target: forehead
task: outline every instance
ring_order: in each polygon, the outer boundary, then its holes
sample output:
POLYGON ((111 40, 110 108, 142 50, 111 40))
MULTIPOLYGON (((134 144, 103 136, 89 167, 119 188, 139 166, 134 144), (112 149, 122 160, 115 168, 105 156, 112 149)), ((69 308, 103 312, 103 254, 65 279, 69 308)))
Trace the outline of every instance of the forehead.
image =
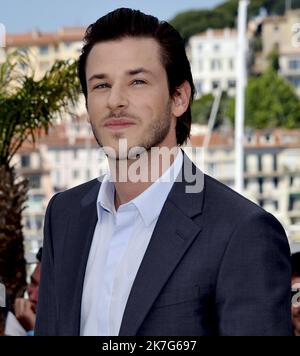
POLYGON ((103 42, 95 44, 88 56, 86 66, 86 74, 87 78, 91 75, 95 74, 95 72, 103 72, 108 74, 112 73, 114 74, 124 72, 130 69, 142 67, 147 69, 160 75, 164 68, 161 61, 161 55, 160 46, 157 41, 151 38, 126 38, 103 42))

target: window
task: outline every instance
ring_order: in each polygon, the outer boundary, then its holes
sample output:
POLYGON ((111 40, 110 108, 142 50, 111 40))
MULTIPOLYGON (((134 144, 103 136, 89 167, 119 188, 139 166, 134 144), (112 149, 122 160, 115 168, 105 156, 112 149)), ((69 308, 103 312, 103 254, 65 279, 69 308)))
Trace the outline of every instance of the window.
POLYGON ((274 154, 273 157, 273 171, 276 172, 278 168, 277 155, 274 154))
POLYGON ((48 46, 41 46, 39 49, 39 53, 42 55, 44 55, 48 54, 49 50, 48 46))
POLYGON ((65 41, 64 44, 66 48, 70 48, 72 46, 72 42, 70 41, 65 41))
POLYGON ((231 58, 229 60, 229 68, 230 70, 234 70, 234 60, 235 59, 231 58))
POLYGON ((213 81, 212 84, 212 89, 214 90, 219 88, 220 86, 220 81, 213 81))
POLYGON ((30 176, 28 177, 29 183, 29 188, 34 189, 39 189, 41 186, 41 176, 39 175, 32 175, 34 176, 30 176))
POLYGON ((195 87, 197 95, 201 95, 202 93, 202 88, 203 84, 202 81, 198 80, 195 80, 195 87))
POLYGON ((18 52, 23 54, 27 54, 28 52, 28 48, 24 47, 22 47, 18 49, 18 52))
POLYGON ((262 156, 260 155, 258 155, 258 171, 261 172, 262 170, 262 156))
POLYGON ((74 170, 73 173, 73 178, 76 179, 79 177, 79 171, 78 170, 74 170))
POLYGON ((264 205, 264 201, 262 200, 258 200, 259 207, 260 205, 263 209, 264 205))
MULTIPOLYGON (((247 163, 248 162, 247 157, 248 156, 244 155, 244 164, 243 162, 244 168, 244 172, 247 173, 248 172, 248 168, 247 163)), ((245 179, 245 183, 246 185, 246 181, 245 179)), ((247 183, 248 185, 248 180, 247 183)))
POLYGON ((200 53, 203 49, 203 48, 202 44, 198 44, 198 50, 200 53))
POLYGON ((300 209, 300 194, 291 194, 289 200, 289 211, 297 210, 300 209))
POLYGON ((21 158, 21 166, 22 168, 26 168, 30 167, 30 156, 28 155, 22 155, 21 158))
POLYGON ((26 223, 25 224, 27 229, 30 230, 31 228, 31 220, 29 216, 27 219, 26 217, 26 223))
POLYGON ((294 70, 299 70, 300 68, 300 60, 298 59, 293 59, 289 61, 289 69, 294 70))
POLYGON ((36 195, 32 195, 31 198, 32 202, 37 203, 42 203, 45 197, 43 196, 45 195, 39 194, 34 194, 36 195))
POLYGON ((215 175, 216 171, 216 164, 214 163, 209 163, 208 166, 208 170, 211 175, 215 175))
POLYGON ((43 216, 38 215, 38 216, 35 217, 35 221, 36 227, 37 230, 41 230, 43 227, 43 216))
POLYGON ((292 84, 295 88, 300 88, 300 78, 291 78, 290 80, 292 84))
POLYGON ((220 45, 219 44, 215 44, 214 47, 214 51, 218 52, 220 49, 220 45))
POLYGON ((236 86, 236 81, 234 80, 229 80, 228 83, 228 89, 234 89, 236 86))
POLYGON ((259 193, 262 194, 263 194, 263 190, 264 180, 263 178, 258 178, 259 189, 259 193))
POLYGON ((213 59, 211 62, 211 70, 215 71, 216 70, 221 70, 222 66, 221 61, 218 59, 213 59))

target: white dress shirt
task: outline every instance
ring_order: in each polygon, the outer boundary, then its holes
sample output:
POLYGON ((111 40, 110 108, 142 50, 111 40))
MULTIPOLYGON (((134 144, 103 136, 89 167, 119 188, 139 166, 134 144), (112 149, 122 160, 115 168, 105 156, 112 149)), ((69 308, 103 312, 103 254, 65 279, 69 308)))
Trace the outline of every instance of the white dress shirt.
POLYGON ((115 188, 109 173, 105 176, 100 187, 97 200, 97 210, 98 218, 88 259, 84 282, 82 301, 80 334, 92 336, 118 336, 126 304, 135 278, 150 240, 162 208, 171 189, 182 167, 183 161, 183 152, 179 149, 173 164, 166 170, 162 176, 137 197, 119 207, 116 212, 114 201, 115 188))

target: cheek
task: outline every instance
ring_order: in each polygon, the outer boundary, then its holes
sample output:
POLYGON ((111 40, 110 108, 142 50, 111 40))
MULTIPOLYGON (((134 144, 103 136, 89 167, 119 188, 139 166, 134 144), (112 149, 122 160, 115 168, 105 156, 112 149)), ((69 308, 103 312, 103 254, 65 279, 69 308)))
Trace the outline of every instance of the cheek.
POLYGON ((91 94, 88 96, 87 103, 87 110, 91 118, 92 116, 92 119, 95 115, 99 116, 99 112, 100 114, 103 110, 104 103, 103 102, 103 98, 101 98, 98 96, 91 94))
POLYGON ((164 115, 168 107, 168 98, 158 92, 159 93, 151 94, 153 95, 148 95, 144 98, 140 98, 136 103, 136 106, 140 112, 142 117, 146 117, 150 119, 155 119, 159 118, 163 115, 164 115))

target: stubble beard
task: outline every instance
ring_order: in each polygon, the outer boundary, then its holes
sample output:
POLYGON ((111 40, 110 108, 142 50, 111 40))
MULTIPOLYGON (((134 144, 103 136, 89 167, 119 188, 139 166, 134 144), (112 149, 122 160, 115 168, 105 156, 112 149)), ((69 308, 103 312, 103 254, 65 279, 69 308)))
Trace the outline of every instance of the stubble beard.
MULTIPOLYGON (((105 147, 102 142, 100 136, 101 135, 97 133, 97 129, 91 120, 91 125, 93 133, 97 143, 101 147, 108 158, 117 161, 121 160, 136 159, 140 155, 151 150, 152 147, 158 147, 164 140, 168 134, 170 130, 171 124, 171 101, 169 101, 166 107, 164 114, 159 118, 155 119, 147 129, 148 130, 145 134, 145 139, 141 138, 137 144, 129 146, 127 140, 127 149, 120 154, 118 150, 112 153, 113 147, 105 147)), ((125 134, 121 133, 113 133, 112 136, 114 140, 118 142, 118 146, 120 140, 126 140, 125 134)))

